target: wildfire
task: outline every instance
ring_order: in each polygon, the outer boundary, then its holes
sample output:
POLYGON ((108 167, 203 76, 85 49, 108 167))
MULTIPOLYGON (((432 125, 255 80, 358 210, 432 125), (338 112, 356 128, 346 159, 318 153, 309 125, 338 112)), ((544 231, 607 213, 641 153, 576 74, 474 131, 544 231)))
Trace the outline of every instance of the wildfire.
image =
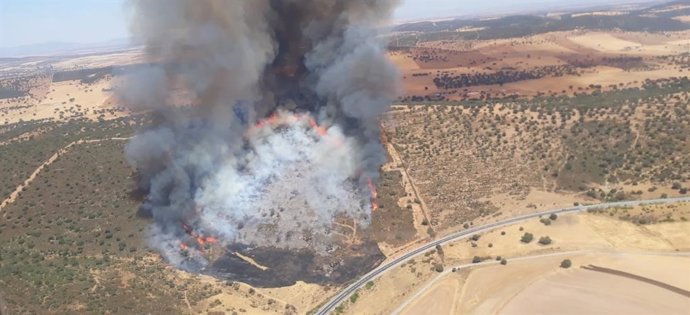
POLYGON ((327 129, 317 124, 316 120, 314 118, 310 118, 309 120, 310 126, 314 129, 316 133, 323 137, 325 137, 327 134, 327 129))
MULTIPOLYGON (((198 233, 193 230, 190 226, 183 222, 181 224, 186 233, 196 240, 196 242, 200 251, 204 251, 203 250, 206 244, 214 244, 218 243, 218 238, 211 236, 205 236, 198 233)), ((184 245, 183 251, 189 248, 186 244, 182 243, 181 246, 184 245)))
MULTIPOLYGON (((288 113, 290 114, 273 114, 268 117, 258 121, 250 130, 250 132, 265 128, 266 127, 275 127, 281 125, 298 123, 299 122, 308 123, 309 125, 316 134, 323 138, 328 137, 328 132, 327 128, 319 124, 314 118, 304 114, 288 113)), ((336 139, 338 145, 342 145, 342 139, 336 139)))
POLYGON ((254 127, 257 129, 260 129, 265 127, 266 126, 273 126, 277 124, 278 122, 278 118, 277 114, 274 114, 269 117, 261 120, 256 123, 254 127))

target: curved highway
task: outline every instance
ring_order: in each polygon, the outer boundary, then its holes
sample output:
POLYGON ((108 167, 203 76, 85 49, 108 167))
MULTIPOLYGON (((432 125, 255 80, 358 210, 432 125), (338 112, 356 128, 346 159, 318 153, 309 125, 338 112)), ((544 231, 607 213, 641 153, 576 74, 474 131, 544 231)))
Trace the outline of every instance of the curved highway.
POLYGON ((604 203, 600 204, 556 209, 523 215, 497 222, 460 231, 430 242, 410 251, 399 257, 391 261, 376 268, 359 279, 334 296, 318 310, 315 314, 324 315, 331 313, 334 309, 354 292, 362 287, 368 282, 377 278, 387 271, 397 266, 405 261, 440 245, 462 239, 470 236, 474 234, 490 231, 500 227, 513 224, 546 215, 572 213, 580 212, 589 210, 604 209, 614 207, 639 206, 644 205, 663 204, 683 202, 690 202, 690 197, 679 197, 675 198, 657 199, 604 203))

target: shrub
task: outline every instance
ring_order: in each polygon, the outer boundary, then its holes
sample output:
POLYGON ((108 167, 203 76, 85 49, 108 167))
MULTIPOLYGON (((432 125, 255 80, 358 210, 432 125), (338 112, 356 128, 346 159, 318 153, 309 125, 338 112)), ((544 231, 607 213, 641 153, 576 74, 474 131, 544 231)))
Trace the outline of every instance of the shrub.
POLYGON ((549 236, 544 236, 539 239, 539 244, 546 245, 552 244, 551 243, 552 241, 549 236))
POLYGON ((533 234, 527 232, 522 236, 521 241, 521 242, 526 243, 530 243, 533 239, 533 234))
POLYGON ((358 292, 353 293, 350 297, 350 301, 351 303, 355 303, 358 300, 359 296, 358 292))
POLYGON ((502 265, 506 265, 507 264, 507 260, 505 258, 501 260, 500 264, 502 265))
POLYGON ((435 264, 434 269, 436 272, 440 272, 439 273, 444 271, 444 268, 442 264, 437 263, 438 264, 435 264))
POLYGON ((472 259, 472 263, 480 263, 482 261, 481 257, 478 256, 474 256, 473 261, 472 259))
POLYGON ((549 219, 553 221, 557 220, 558 217, 557 214, 553 213, 549 216, 549 219))
POLYGON ((561 268, 565 268, 566 269, 571 267, 572 265, 572 263, 570 259, 566 259, 562 261, 560 265, 561 268))

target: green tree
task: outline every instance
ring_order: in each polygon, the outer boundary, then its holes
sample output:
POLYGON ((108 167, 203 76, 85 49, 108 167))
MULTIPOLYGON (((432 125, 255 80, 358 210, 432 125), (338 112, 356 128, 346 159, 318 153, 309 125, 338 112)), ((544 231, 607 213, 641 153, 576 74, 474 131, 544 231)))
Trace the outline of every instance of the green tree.
POLYGON ((442 264, 438 263, 437 262, 434 266, 434 269, 435 271, 440 273, 444 271, 444 266, 442 264))
POLYGON ((552 244, 551 243, 552 241, 549 236, 544 236, 539 239, 539 244, 546 245, 552 244))
POLYGON ((533 234, 526 232, 525 232, 521 239, 521 242, 525 243, 529 243, 534 239, 533 234))
POLYGON ((358 292, 354 292, 350 297, 350 301, 351 303, 355 303, 358 300, 359 296, 359 292, 357 291, 358 292))

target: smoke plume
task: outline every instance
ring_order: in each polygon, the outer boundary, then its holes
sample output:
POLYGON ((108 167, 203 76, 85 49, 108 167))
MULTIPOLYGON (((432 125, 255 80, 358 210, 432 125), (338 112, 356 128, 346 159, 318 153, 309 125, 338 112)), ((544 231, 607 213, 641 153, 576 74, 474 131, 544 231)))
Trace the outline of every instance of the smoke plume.
POLYGON ((360 225, 367 225, 374 206, 375 193, 371 187, 386 156, 380 141, 379 120, 398 93, 398 72, 387 59, 378 32, 385 24, 397 0, 138 0, 130 2, 133 36, 145 44, 151 65, 136 71, 120 93, 127 103, 153 112, 153 121, 126 146, 127 159, 138 171, 140 188, 149 194, 143 207, 156 221, 150 232, 150 241, 172 264, 191 270, 204 269, 209 259, 206 253, 210 244, 239 244, 285 248, 312 248, 324 254, 335 250, 332 224, 338 218, 351 218, 360 225))

